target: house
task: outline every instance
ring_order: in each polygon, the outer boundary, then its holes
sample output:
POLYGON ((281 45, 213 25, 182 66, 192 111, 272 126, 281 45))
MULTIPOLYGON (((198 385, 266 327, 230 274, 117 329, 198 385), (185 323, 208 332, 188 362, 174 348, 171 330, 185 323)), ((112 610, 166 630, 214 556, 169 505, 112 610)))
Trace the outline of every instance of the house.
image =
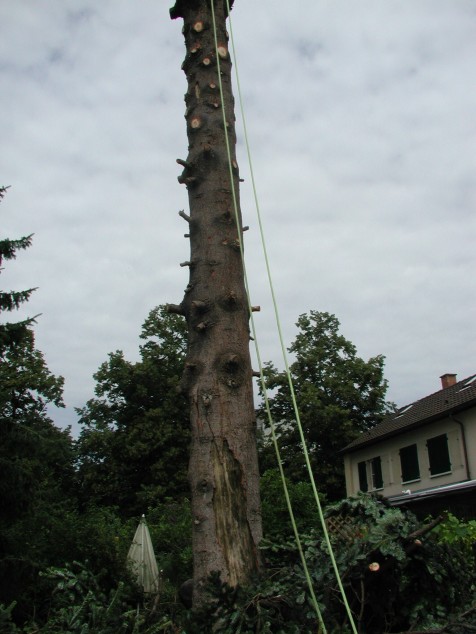
POLYGON ((343 449, 347 495, 353 496, 360 492, 377 492, 387 498, 392 505, 405 505, 422 514, 446 508, 460 515, 476 517, 476 374, 457 382, 455 374, 446 374, 441 377, 441 390, 403 407, 388 416, 379 424, 361 435, 343 449))

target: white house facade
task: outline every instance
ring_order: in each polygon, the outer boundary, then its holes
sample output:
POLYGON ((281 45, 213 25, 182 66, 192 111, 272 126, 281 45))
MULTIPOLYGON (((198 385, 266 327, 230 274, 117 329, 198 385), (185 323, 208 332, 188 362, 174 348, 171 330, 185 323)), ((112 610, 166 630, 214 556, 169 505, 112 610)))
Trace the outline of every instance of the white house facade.
POLYGON ((441 376, 442 387, 439 391, 402 408, 388 416, 378 425, 360 436, 343 449, 347 495, 352 496, 360 492, 377 492, 390 499, 403 497, 438 489, 459 483, 467 483, 476 478, 476 374, 458 382, 454 373, 441 376))

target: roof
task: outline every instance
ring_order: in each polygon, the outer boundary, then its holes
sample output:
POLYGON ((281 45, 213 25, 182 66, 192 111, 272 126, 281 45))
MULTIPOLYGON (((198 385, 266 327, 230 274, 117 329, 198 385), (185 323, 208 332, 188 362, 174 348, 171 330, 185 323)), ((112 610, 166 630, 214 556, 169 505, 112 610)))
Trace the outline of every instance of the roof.
POLYGON ((363 433, 356 439, 345 447, 341 452, 346 453, 374 443, 384 439, 425 424, 468 408, 476 404, 476 373, 446 388, 445 388, 401 408, 384 418, 382 422, 369 430, 363 433))

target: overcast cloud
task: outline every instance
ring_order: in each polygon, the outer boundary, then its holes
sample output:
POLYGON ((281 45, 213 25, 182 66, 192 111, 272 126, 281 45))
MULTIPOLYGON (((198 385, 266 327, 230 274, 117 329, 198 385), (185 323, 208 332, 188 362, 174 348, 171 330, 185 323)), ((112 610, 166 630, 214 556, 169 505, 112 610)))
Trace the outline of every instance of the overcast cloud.
MULTIPOLYGON (((460 380, 476 371, 475 305, 476 171, 476 5, 473 0, 359 0, 236 0, 232 23, 254 168, 270 262, 287 346, 293 340, 297 316, 312 309, 334 313, 340 320, 342 333, 356 345, 360 356, 385 355, 390 398, 401 406, 437 390, 441 373, 456 372, 460 380)), ((93 374, 111 351, 123 349, 127 358, 137 360, 141 323, 157 304, 181 302, 189 271, 178 265, 189 256, 184 223, 176 213, 187 208, 186 189, 178 184, 176 158, 187 158, 183 97, 187 82, 180 68, 184 55, 181 20, 170 21, 168 11, 174 0, 6 0, 0 4, 0 104, 1 124, 0 183, 12 186, 0 209, 2 236, 12 238, 35 233, 33 246, 2 272, 1 287, 7 290, 39 286, 22 315, 42 313, 36 328, 37 343, 53 373, 64 375, 67 410, 53 415, 59 425, 74 424, 74 409, 93 396, 93 374)), ((241 192, 246 234, 246 262, 253 303, 263 308, 255 317, 262 358, 282 368, 238 111, 239 164, 245 180, 241 192)))

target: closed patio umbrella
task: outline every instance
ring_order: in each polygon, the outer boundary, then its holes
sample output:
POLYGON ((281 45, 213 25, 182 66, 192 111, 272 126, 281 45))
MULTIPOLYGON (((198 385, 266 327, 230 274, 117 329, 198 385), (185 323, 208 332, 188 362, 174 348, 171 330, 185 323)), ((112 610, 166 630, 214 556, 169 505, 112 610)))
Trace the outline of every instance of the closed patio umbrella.
POLYGON ((158 592, 159 588, 159 574, 152 543, 149 531, 145 520, 145 516, 143 515, 138 526, 128 553, 127 559, 133 573, 139 585, 146 594, 153 594, 158 592))

